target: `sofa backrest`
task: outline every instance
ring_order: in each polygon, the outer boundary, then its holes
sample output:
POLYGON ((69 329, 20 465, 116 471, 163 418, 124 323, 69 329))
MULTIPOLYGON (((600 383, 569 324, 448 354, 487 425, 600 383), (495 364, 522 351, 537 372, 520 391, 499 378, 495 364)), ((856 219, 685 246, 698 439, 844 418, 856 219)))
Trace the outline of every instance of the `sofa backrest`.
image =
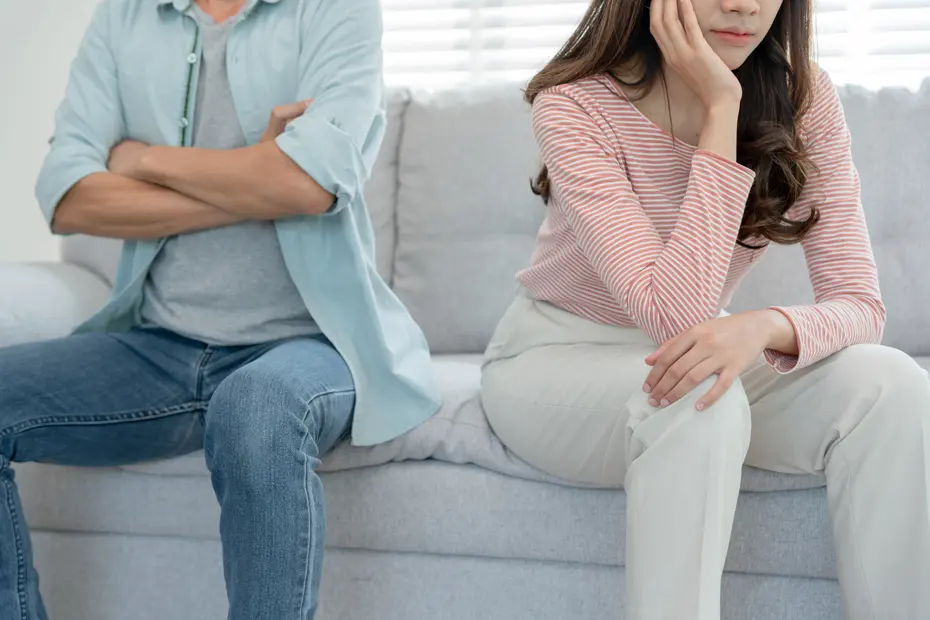
POLYGON ((437 353, 482 352, 496 324, 516 292, 515 272, 527 263, 534 247, 536 234, 545 214, 542 203, 530 190, 530 179, 537 167, 536 145, 531 131, 529 109, 517 87, 466 92, 414 93, 408 107, 401 141, 394 283, 394 290, 424 330, 432 350, 437 353))
MULTIPOLYGON (((378 269, 423 328, 434 353, 481 353, 516 290, 515 273, 528 264, 546 208, 530 190, 530 180, 540 164, 530 125, 530 111, 517 84, 470 91, 424 92, 391 91, 388 96, 388 131, 365 195, 376 234, 378 269)), ((930 355, 930 278, 921 271, 930 249, 930 79, 918 93, 889 88, 875 93, 851 86, 840 89, 853 139, 854 156, 860 173, 864 203, 889 318, 884 342, 915 355, 930 355)), ((742 283, 729 309, 736 311, 776 304, 810 303, 813 297, 800 247, 774 247, 742 283)), ((77 236, 64 240, 64 260, 81 264, 112 281, 119 243, 77 236)))

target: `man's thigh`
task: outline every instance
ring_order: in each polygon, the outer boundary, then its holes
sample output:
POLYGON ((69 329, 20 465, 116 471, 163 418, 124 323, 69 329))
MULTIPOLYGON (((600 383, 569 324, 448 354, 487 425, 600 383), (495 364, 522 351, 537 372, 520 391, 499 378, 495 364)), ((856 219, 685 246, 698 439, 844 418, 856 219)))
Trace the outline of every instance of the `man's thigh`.
POLYGON ((226 377, 212 397, 206 417, 208 461, 214 449, 234 444, 241 453, 253 451, 257 454, 280 451, 308 432, 312 434, 319 456, 331 450, 350 431, 355 399, 355 388, 352 376, 344 360, 329 341, 322 337, 295 339, 279 344, 226 377))
POLYGON ((197 391, 196 372, 203 347, 159 330, 140 330, 121 334, 85 334, 0 349, 0 458, 16 461, 37 461, 76 465, 114 465, 182 454, 200 448, 203 433, 200 415, 206 405, 197 391))

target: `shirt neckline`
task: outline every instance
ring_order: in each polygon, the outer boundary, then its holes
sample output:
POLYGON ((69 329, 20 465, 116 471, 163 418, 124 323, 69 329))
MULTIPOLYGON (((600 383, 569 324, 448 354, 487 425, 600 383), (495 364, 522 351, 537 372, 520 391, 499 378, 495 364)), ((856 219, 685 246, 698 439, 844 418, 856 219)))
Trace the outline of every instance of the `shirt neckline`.
POLYGON ((640 121, 654 132, 659 134, 666 139, 672 141, 676 146, 681 145, 685 151, 692 153, 696 152, 699 147, 686 142, 675 136, 646 116, 634 103, 626 93, 619 85, 616 78, 605 71, 603 75, 605 84, 609 89, 621 98, 633 111, 640 121))

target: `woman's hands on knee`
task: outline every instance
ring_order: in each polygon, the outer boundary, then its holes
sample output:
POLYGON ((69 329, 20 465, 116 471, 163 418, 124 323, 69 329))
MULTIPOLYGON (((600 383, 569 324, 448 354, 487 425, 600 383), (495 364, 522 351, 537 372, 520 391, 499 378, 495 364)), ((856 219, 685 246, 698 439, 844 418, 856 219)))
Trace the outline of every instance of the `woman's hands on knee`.
POLYGON ((758 360, 763 351, 774 343, 784 341, 785 329, 794 330, 786 318, 775 309, 740 313, 704 322, 667 341, 644 361, 652 368, 642 389, 650 394, 650 405, 665 407, 681 399, 714 373, 719 376, 711 389, 699 398, 695 406, 699 410, 709 407, 729 389, 735 379, 758 360))

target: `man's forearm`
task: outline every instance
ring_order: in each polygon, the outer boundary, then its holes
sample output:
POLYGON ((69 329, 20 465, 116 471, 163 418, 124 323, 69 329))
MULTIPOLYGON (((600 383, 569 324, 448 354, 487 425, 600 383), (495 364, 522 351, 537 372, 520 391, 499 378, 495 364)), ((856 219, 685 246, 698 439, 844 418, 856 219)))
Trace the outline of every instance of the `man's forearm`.
POLYGON ((53 231, 62 234, 79 233, 124 239, 150 239, 223 226, 245 219, 175 191, 112 173, 98 173, 87 176, 72 187, 58 205, 52 224, 53 231))
POLYGON ((320 186, 275 145, 273 140, 252 146, 228 150, 219 150, 179 147, 153 146, 139 159, 138 168, 132 174, 137 178, 167 187, 242 217, 268 219, 324 213, 332 204, 335 197, 320 186))

